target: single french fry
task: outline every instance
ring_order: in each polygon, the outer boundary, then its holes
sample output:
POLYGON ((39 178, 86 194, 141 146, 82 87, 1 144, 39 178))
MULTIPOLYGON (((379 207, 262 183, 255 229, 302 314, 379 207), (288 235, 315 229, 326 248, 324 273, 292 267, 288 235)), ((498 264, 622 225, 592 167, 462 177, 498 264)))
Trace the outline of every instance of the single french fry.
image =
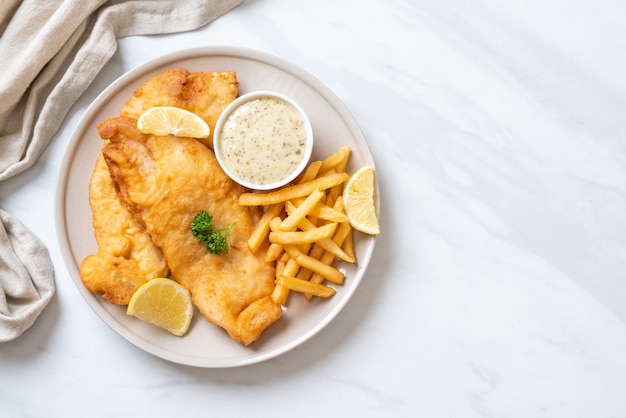
POLYGON ((305 268, 300 268, 296 276, 298 279, 305 280, 309 280, 313 273, 312 271, 305 268))
POLYGON ((325 197, 325 193, 316 189, 294 210, 289 213, 288 211, 288 215, 282 222, 278 228, 283 231, 290 231, 295 230, 301 220, 305 218, 314 207, 325 197))
POLYGON ((328 286, 321 284, 310 283, 309 281, 299 279, 295 277, 288 276, 282 275, 277 280, 277 285, 286 287, 291 290, 303 293, 311 294, 315 296, 327 298, 335 294, 335 290, 328 286))
MULTIPOLYGON (((332 168, 338 172, 345 172, 349 158, 350 154, 350 147, 345 147, 340 149, 337 153, 329 157, 324 161, 327 164, 322 164, 319 171, 330 169, 332 163, 332 168)), ((328 190, 326 203, 331 206, 336 199, 338 197, 342 195, 344 186, 342 183, 338 185, 334 186, 328 190)))
MULTIPOLYGON (((313 273, 309 280, 311 283, 320 284, 324 282, 324 277, 318 273, 313 273)), ((304 294, 305 299, 309 300, 314 295, 307 293, 304 294)))
POLYGON ((315 161, 309 164, 309 165, 298 181, 298 183, 304 183, 308 181, 312 180, 318 176, 319 170, 322 164, 322 161, 315 161))
POLYGON ((241 194, 239 198, 239 204, 246 206, 265 206, 287 201, 295 198, 307 196, 317 189, 321 190, 325 190, 342 183, 348 180, 350 176, 344 172, 342 173, 331 173, 322 177, 318 177, 312 180, 269 192, 261 193, 254 193, 250 192, 241 194))
POLYGON ((279 215, 284 207, 284 203, 277 203, 267 207, 261 218, 256 225, 248 240, 248 246, 252 253, 256 253, 269 233, 269 223, 271 219, 279 215))
POLYGON ((343 196, 344 184, 339 185, 335 186, 327 191, 326 204, 343 213, 344 213, 343 196))
POLYGON ((346 237, 341 246, 342 250, 350 257, 356 260, 356 257, 354 249, 353 232, 352 228, 349 228, 346 237))
POLYGON ((296 245, 316 242, 324 238, 331 238, 337 229, 337 223, 331 223, 306 231, 271 231, 269 234, 269 238, 270 242, 285 245, 296 245))
POLYGON ((268 248, 266 255, 266 261, 270 262, 273 261, 277 260, 283 253, 283 248, 281 244, 273 243, 272 242, 268 248))
POLYGON ((282 219, 278 216, 277 216, 273 218, 269 221, 270 232, 271 231, 280 231, 280 224, 282 223, 282 219))
MULTIPOLYGON (((266 256, 266 261, 271 261, 276 260, 276 258, 281 256, 281 254, 285 254, 283 250, 283 246, 279 243, 275 243, 270 240, 270 244, 266 256)), ((278 231, 279 226, 282 221, 280 217, 276 216, 269 221, 270 235, 272 231, 278 231)))
POLYGON ((339 184, 327 190, 325 202, 327 206, 332 206, 333 204, 338 198, 342 196, 343 190, 343 184, 339 184))
POLYGON ((286 302, 288 298, 289 292, 289 288, 281 284, 276 284, 271 295, 271 298, 274 303, 281 305, 285 305, 286 302))
POLYGON ((345 223, 350 221, 345 213, 346 212, 339 211, 325 204, 319 203, 313 210, 312 210, 310 214, 320 219, 332 222, 345 223))
POLYGON ((300 265, 293 258, 289 258, 286 263, 285 267, 282 273, 282 275, 292 276, 296 276, 299 269, 300 269, 300 265))
MULTIPOLYGON (((284 275, 293 277, 297 275, 298 271, 300 268, 299 264, 291 258, 287 257, 280 260, 280 270, 277 266, 276 273, 276 277, 278 278, 284 275)), ((289 294, 289 289, 286 287, 276 282, 276 285, 271 295, 273 301, 278 304, 285 305, 287 301, 289 294)))
POLYGON ((285 245, 285 250, 293 260, 302 267, 312 270, 314 273, 318 273, 324 278, 333 283, 341 284, 344 278, 344 274, 335 268, 303 253, 293 245, 285 245))
MULTIPOLYGON (((282 259, 282 257, 277 260, 276 259, 275 272, 275 276, 277 277, 281 275, 287 263, 287 261, 282 259)), ((285 254, 287 253, 282 253, 285 254)))
POLYGON ((338 210, 336 211, 344 212, 344 204, 343 197, 344 196, 340 195, 336 197, 332 204, 333 209, 338 210))
MULTIPOLYGON (((319 260, 322 264, 330 266, 333 262, 334 261, 334 257, 333 253, 325 252, 319 260)), ((343 282, 343 276, 341 280, 333 281, 333 283, 338 284, 342 284, 343 282)), ((328 279, 328 278, 321 275, 326 279, 328 279)))
POLYGON ((324 160, 319 168, 319 172, 324 172, 331 169, 334 169, 338 172, 344 172, 350 155, 351 149, 347 146, 341 148, 336 152, 328 157, 324 160))
MULTIPOLYGON (((333 169, 338 172, 345 172, 350 154, 350 147, 343 147, 337 152, 326 159, 320 168, 320 172, 324 172, 326 170, 333 169)), ((333 188, 328 189, 327 194, 326 203, 331 206, 337 197, 341 196, 344 188, 344 183, 331 187, 333 188)))
POLYGON ((306 244, 302 244, 298 245, 299 250, 303 253, 306 254, 308 254, 311 248, 315 243, 304 243, 306 244))
POLYGON ((337 245, 342 246, 347 236, 352 232, 352 228, 349 223, 343 223, 341 224, 340 224, 336 233, 335 234, 332 239, 337 245))

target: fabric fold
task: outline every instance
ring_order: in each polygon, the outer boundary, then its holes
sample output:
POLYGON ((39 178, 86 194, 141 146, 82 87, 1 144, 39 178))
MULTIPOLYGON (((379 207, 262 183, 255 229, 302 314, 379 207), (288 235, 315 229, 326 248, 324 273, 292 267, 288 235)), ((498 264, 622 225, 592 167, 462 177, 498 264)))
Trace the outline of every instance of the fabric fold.
POLYGON ((189 31, 205 25, 217 17, 240 4, 243 0, 143 0, 51 0, 43 2, 36 0, 25 0, 18 2, 12 0, 0 6, 0 50, 0 56, 12 58, 0 65, 0 182, 31 167, 41 155, 58 129, 70 107, 86 89, 117 49, 116 38, 134 35, 148 35, 189 31))
POLYGON ((53 266, 47 249, 44 244, 21 223, 16 219, 0 208, 0 342, 10 341, 20 335, 31 326, 39 315, 48 304, 55 293, 55 287, 53 266))

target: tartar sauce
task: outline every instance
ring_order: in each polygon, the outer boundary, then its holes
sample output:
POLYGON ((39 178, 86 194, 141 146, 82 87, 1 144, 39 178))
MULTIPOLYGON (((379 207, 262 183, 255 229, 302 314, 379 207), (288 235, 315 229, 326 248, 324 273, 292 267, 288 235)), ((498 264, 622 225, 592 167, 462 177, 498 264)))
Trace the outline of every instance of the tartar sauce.
POLYGON ((307 135, 303 121, 296 109, 288 103, 278 98, 270 97, 261 97, 244 103, 235 110, 226 120, 223 125, 220 137, 220 143, 222 158, 228 169, 241 179, 250 183, 264 185, 277 182, 285 178, 295 170, 304 158, 305 154, 307 135))

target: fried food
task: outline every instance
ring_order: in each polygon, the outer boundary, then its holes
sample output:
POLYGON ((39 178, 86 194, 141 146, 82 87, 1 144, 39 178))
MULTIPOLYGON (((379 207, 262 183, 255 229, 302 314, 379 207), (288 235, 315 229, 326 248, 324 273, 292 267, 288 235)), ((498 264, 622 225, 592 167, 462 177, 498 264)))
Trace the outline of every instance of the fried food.
POLYGON ((227 105, 237 97, 239 84, 235 72, 191 72, 183 68, 173 68, 158 74, 149 79, 134 92, 121 111, 120 115, 136 119, 149 108, 159 106, 171 106, 181 108, 195 113, 207 122, 211 128, 211 132, 208 138, 198 139, 207 146, 212 147, 213 133, 218 117, 227 105))
POLYGON ((339 173, 333 172, 307 182, 289 186, 266 193, 260 193, 250 192, 242 194, 239 203, 245 206, 262 206, 269 205, 307 196, 317 190, 325 190, 342 184, 350 178, 348 174, 344 172, 339 173))
POLYGON ((194 139, 145 135, 138 132, 135 119, 115 117, 105 121, 98 126, 99 136, 108 141, 102 150, 120 197, 129 211, 142 223, 156 245, 162 250, 173 277, 190 291, 193 302, 209 321, 225 329, 235 341, 248 345, 257 340, 265 329, 281 317, 283 308, 270 297, 274 289, 275 272, 273 263, 265 261, 266 244, 253 254, 246 243, 260 217, 259 208, 242 206, 237 202, 244 191, 221 170, 212 151, 194 139), (236 223, 228 237, 229 253, 222 255, 213 255, 191 234, 190 226, 196 214, 204 209, 212 216, 216 229, 236 223))
POLYGON ((286 287, 287 289, 319 297, 326 298, 333 296, 336 292, 333 288, 294 277, 291 277, 282 275, 277 278, 277 284, 286 287))
POLYGON ((155 245, 145 230, 126 209, 118 197, 110 177, 104 158, 101 153, 97 159, 89 186, 89 201, 92 212, 92 219, 95 238, 98 245, 98 253, 87 256, 80 265, 80 277, 89 291, 102 293, 103 297, 111 303, 124 305, 128 304, 133 293, 148 280, 157 277, 166 277, 169 271, 160 249, 155 245))
POLYGON ((306 299, 316 296, 326 298, 335 294, 335 290, 323 283, 327 281, 336 285, 343 285, 344 273, 332 264, 337 260, 356 264, 352 238, 352 227, 344 210, 343 197, 343 183, 350 178, 345 171, 350 153, 350 147, 344 147, 324 160, 312 162, 296 184, 265 193, 244 193, 238 202, 243 205, 267 205, 264 213, 248 242, 250 250, 254 251, 261 243, 266 241, 270 243, 267 260, 276 260, 276 285, 271 298, 277 303, 286 304, 290 291, 303 293, 306 299))
MULTIPOLYGON (((100 155, 96 162, 89 186, 89 201, 92 212, 92 219, 98 252, 88 256, 82 261, 80 268, 81 280, 90 291, 102 293, 103 297, 111 303, 126 305, 135 291, 148 280, 157 277, 167 277, 169 271, 161 251, 153 242, 143 227, 126 209, 117 195, 106 164, 100 155)), ((192 73, 185 69, 169 69, 150 78, 136 90, 122 108, 121 114, 136 119, 146 110, 154 106, 174 106, 183 108, 199 115, 208 123, 212 131, 221 111, 238 95, 238 85, 235 72, 196 72, 192 73)), ((209 136, 204 142, 209 142, 213 136, 209 136)))
POLYGON ((308 299, 314 296, 328 299, 336 290, 327 284, 342 285, 344 277, 341 267, 333 265, 336 260, 355 263, 352 229, 345 211, 342 198, 344 183, 350 179, 345 171, 350 152, 346 146, 323 161, 312 162, 296 183, 271 192, 249 193, 229 178, 220 168, 211 149, 214 129, 220 113, 238 94, 238 83, 234 72, 192 73, 185 69, 170 69, 149 79, 133 93, 118 115, 98 124, 98 131, 104 142, 90 185, 90 204, 94 213, 93 224, 99 248, 98 254, 88 256, 81 265, 81 276, 87 287, 114 303, 127 304, 136 290, 150 278, 168 275, 168 268, 175 280, 189 290, 192 302, 207 320, 223 328, 236 341, 247 346, 259 339, 263 331, 279 319, 290 291, 301 293, 308 299), (195 113, 209 125, 211 133, 207 139, 143 134, 137 129, 137 118, 147 110, 159 106, 177 107, 195 113), (229 230, 224 237, 228 250, 226 254, 214 255, 192 233, 191 226, 197 214, 203 211, 210 215, 208 222, 216 231, 229 230))

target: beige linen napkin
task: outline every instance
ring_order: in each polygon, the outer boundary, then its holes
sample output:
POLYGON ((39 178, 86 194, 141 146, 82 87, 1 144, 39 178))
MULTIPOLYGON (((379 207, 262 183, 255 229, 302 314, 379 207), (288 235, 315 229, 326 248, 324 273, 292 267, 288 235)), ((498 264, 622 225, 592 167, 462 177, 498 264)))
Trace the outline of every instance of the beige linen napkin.
POLYGON ((13 217, 0 209, 0 342, 5 342, 16 338, 31 326, 53 296, 55 289, 52 264, 46 247, 23 225, 13 217))
POLYGON ((200 27, 239 4, 241 0, 49 0, 1 0, 0 8, 0 182, 31 167, 43 152, 71 106, 84 91, 116 50, 116 37, 186 31, 200 27))
MULTIPOLYGON (((199 28, 244 1, 241 0, 0 0, 0 182, 28 169, 34 164, 46 148, 71 106, 85 90, 114 53, 117 46, 116 37, 180 32, 199 28)), ((31 325, 48 303, 55 291, 52 264, 46 247, 16 219, 0 209, 0 342, 8 341, 18 336, 31 325)))

